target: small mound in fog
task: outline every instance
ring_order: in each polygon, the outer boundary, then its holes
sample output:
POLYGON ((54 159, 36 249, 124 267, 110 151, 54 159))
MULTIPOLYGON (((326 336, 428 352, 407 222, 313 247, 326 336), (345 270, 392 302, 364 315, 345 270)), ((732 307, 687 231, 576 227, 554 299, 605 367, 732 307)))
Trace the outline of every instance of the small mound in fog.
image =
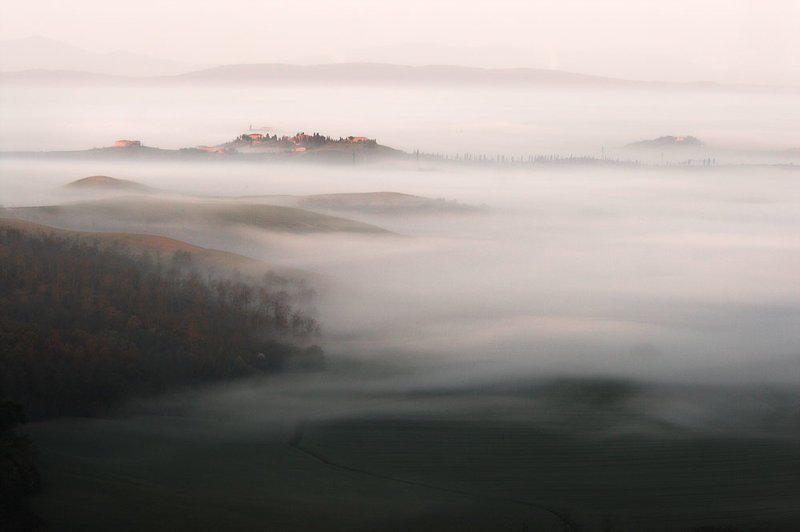
POLYGON ((663 136, 659 138, 639 141, 629 144, 625 147, 632 148, 654 148, 685 147, 701 147, 705 145, 701 140, 693 136, 663 136))
POLYGON ((133 191, 144 192, 152 191, 151 188, 137 182, 101 175, 95 175, 76 180, 65 185, 67 188, 78 189, 107 190, 133 191))

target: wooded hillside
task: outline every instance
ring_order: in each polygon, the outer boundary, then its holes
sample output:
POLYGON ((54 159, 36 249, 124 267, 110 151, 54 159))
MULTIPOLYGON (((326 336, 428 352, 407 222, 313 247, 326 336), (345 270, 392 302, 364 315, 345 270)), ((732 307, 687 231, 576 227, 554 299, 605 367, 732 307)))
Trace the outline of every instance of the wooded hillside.
POLYGON ((104 247, 85 239, 0 227, 0 396, 24 403, 33 417, 92 414, 129 397, 158 393, 186 386, 295 366, 313 366, 321 363, 322 352, 317 346, 307 347, 319 330, 316 321, 302 310, 312 291, 271 273, 256 282, 215 277, 192 267, 192 254, 180 250, 168 258, 104 247))

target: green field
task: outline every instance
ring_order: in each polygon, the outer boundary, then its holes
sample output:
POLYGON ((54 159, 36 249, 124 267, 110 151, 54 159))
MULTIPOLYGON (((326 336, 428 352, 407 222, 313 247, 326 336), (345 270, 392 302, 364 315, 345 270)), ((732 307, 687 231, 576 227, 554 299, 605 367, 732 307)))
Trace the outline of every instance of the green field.
POLYGON ((341 408, 334 415, 332 389, 319 388, 315 401, 307 402, 320 381, 313 380, 297 389, 289 385, 258 396, 249 390, 231 396, 252 406, 268 399, 253 415, 229 415, 243 404, 208 401, 178 415, 150 415, 115 419, 65 419, 33 424, 29 427, 40 449, 45 489, 34 501, 35 510, 56 530, 565 530, 565 521, 576 530, 691 530, 703 526, 735 526, 737 530, 796 530, 800 519, 800 452, 795 419, 775 418, 785 407, 772 408, 769 428, 752 429, 759 423, 743 416, 706 429, 665 422, 641 407, 644 394, 613 384, 608 388, 573 383, 514 389, 463 389, 443 393, 339 391, 341 408), (286 405, 304 403, 299 414, 286 405))

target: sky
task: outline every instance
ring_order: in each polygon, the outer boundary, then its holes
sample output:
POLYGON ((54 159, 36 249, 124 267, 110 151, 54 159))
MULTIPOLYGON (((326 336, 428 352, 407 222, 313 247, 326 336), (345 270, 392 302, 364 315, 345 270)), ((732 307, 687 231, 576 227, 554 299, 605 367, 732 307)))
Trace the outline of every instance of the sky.
POLYGON ((674 81, 710 80, 731 83, 800 85, 800 33, 795 26, 800 17, 800 3, 796 0, 470 0, 424 0, 384 1, 352 0, 306 0, 299 2, 260 0, 189 0, 118 2, 103 0, 39 0, 35 2, 2 0, 0 4, 0 40, 42 36, 97 52, 122 50, 202 66, 219 64, 268 62, 313 63, 368 61, 419 64, 444 63, 491 67, 530 67, 560 69, 623 78, 674 81))

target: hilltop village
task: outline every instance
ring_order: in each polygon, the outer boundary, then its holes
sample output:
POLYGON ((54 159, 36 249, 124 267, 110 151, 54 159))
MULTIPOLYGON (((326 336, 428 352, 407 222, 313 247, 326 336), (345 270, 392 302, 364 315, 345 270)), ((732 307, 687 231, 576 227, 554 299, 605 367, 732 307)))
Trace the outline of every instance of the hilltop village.
POLYGON ((275 134, 252 132, 243 134, 230 142, 216 146, 197 146, 195 149, 212 153, 236 152, 241 153, 300 153, 318 150, 341 150, 350 151, 355 149, 374 148, 378 146, 376 140, 361 136, 353 136, 334 138, 317 132, 310 134, 299 132, 293 136, 279 136, 275 134))
MULTIPOLYGON (((240 135, 231 141, 216 145, 200 145, 179 150, 184 153, 201 152, 212 154, 299 154, 308 152, 325 153, 353 153, 364 150, 379 152, 390 151, 396 151, 380 145, 376 141, 365 136, 352 136, 336 138, 318 133, 308 134, 304 132, 299 132, 292 136, 255 132, 248 132, 240 135)), ((119 139, 112 144, 111 149, 121 149, 128 152, 154 149, 144 146, 140 140, 119 139)))

